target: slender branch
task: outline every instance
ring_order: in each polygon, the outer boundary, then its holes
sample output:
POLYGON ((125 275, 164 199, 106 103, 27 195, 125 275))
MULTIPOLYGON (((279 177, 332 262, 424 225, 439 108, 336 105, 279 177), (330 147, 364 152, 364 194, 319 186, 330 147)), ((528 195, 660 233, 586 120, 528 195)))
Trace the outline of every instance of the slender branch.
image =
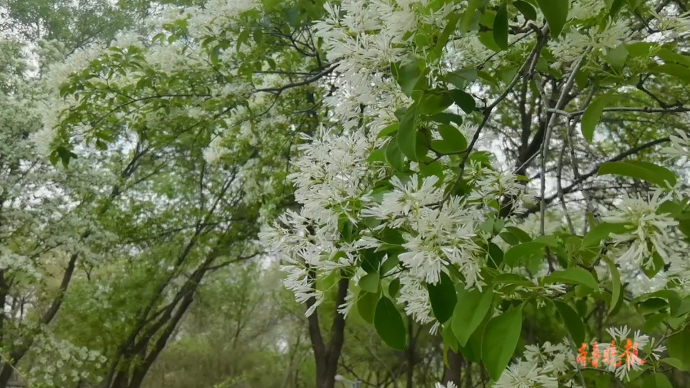
MULTIPOLYGON (((690 107, 677 106, 679 107, 660 108, 644 107, 618 107, 604 108, 603 111, 606 112, 629 112, 652 113, 677 113, 690 112, 690 107)), ((583 115, 586 110, 582 110, 574 112, 569 112, 558 109, 548 109, 549 113, 554 113, 558 115, 565 116, 571 118, 583 115)))
POLYGON ((255 89, 255 92, 273 93, 279 95, 284 91, 289 89, 307 85, 312 83, 316 81, 329 74, 338 67, 339 63, 335 63, 324 70, 302 81, 281 86, 277 88, 269 88, 255 89))
POLYGON ((506 88, 493 102, 484 108, 484 115, 482 121, 478 127, 468 147, 464 152, 463 158, 460 163, 458 177, 451 189, 446 194, 441 202, 445 202, 457 189, 461 182, 465 166, 470 154, 474 148, 478 140, 482 130, 490 118, 493 111, 510 93, 521 78, 525 76, 527 71, 531 71, 532 65, 534 59, 542 49, 546 42, 546 38, 542 37, 536 43, 534 47, 520 68, 506 88))
MULTIPOLYGON (((579 70, 587 54, 589 53, 590 49, 587 49, 574 64, 568 79, 562 89, 556 104, 555 109, 561 109, 565 104, 566 98, 575 81, 575 77, 579 70)), ((551 114, 548 121, 545 131, 545 135, 542 143, 541 162, 541 169, 543 173, 546 169, 546 162, 548 149, 553 126, 555 125, 557 114, 551 114)), ((546 181, 546 174, 542 173, 541 178, 541 190, 540 194, 541 198, 540 207, 540 234, 544 236, 545 230, 545 211, 546 205, 545 201, 546 181)))
MULTIPOLYGON (((654 140, 633 148, 605 161, 608 162, 613 162, 622 160, 629 156, 634 155, 641 151, 659 144, 670 141, 668 137, 654 140)), ((577 186, 596 174, 603 163, 596 166, 596 167, 580 177, 581 178, 575 180, 572 184, 564 188, 563 189, 563 194, 567 194, 575 190, 577 186)), ((540 210, 540 206, 533 206, 524 213, 521 213, 523 217, 536 212, 540 210)), ((551 203, 557 196, 557 194, 544 198, 545 205, 551 203)))
POLYGON ((571 234, 575 235, 576 233, 575 229, 567 208, 564 197, 563 193, 562 182, 562 174, 564 154, 566 149, 567 143, 563 143, 559 154, 557 171, 556 175, 557 183, 557 192, 568 227, 571 234))

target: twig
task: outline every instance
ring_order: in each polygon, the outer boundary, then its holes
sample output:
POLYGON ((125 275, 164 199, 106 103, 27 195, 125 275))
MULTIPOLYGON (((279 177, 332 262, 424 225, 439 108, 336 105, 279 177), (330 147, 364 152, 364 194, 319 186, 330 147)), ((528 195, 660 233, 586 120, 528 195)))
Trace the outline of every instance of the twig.
POLYGON ((451 189, 445 195, 441 203, 445 202, 457 189, 461 182, 465 166, 470 154, 477 142, 482 130, 490 118, 494 108, 506 98, 526 71, 531 71, 533 61, 536 62, 535 58, 546 43, 546 37, 542 37, 537 42, 523 64, 501 95, 500 95, 490 104, 484 108, 484 116, 482 121, 478 127, 468 147, 464 152, 463 158, 460 163, 458 177, 451 189))
POLYGON ((317 74, 302 81, 281 86, 277 88, 269 88, 255 89, 254 92, 275 93, 273 94, 280 95, 284 91, 288 89, 307 85, 320 79, 325 76, 329 74, 335 70, 340 63, 335 63, 321 72, 317 73, 317 74))
MULTIPOLYGON (((604 108, 603 111, 606 112, 630 112, 653 113, 677 113, 690 112, 690 107, 676 106, 677 107, 662 108, 640 107, 618 107, 604 108)), ((548 113, 554 113, 558 115, 565 116, 568 118, 572 118, 583 115, 585 112, 585 110, 575 111, 577 112, 569 112, 558 109, 548 109, 548 113)))
MULTIPOLYGON (((609 162, 613 162, 622 160, 629 156, 636 154, 641 151, 659 144, 670 141, 668 137, 665 138, 657 139, 633 148, 605 161, 604 163, 609 162)), ((563 188, 563 193, 567 194, 571 192, 580 184, 596 174, 603 163, 597 165, 594 169, 583 175, 569 186, 563 188)), ((540 206, 533 206, 520 215, 525 218, 528 215, 540 210, 540 206)), ((545 199, 546 205, 558 197, 557 195, 553 195, 545 199)))
MULTIPOLYGON (((589 53, 590 49, 587 49, 573 65, 573 69, 561 91, 559 98, 554 109, 561 109, 565 103, 568 94, 574 83, 576 74, 577 74, 587 54, 589 53)), ((546 163, 547 155, 552 129, 555 123, 557 115, 555 114, 551 114, 546 127, 544 138, 542 143, 541 168, 542 171, 546 171, 546 163)), ((546 179, 546 174, 542 172, 541 183, 540 220, 540 234, 544 236, 545 230, 545 211, 546 205, 545 201, 546 179)))
POLYGON ((561 150, 559 154, 557 171, 556 175, 557 181, 557 191, 564 215, 566 219, 570 233, 574 235, 576 234, 576 232, 571 219, 569 215, 567 207, 565 201, 562 188, 562 175, 563 163, 564 155, 567 143, 563 143, 561 150))

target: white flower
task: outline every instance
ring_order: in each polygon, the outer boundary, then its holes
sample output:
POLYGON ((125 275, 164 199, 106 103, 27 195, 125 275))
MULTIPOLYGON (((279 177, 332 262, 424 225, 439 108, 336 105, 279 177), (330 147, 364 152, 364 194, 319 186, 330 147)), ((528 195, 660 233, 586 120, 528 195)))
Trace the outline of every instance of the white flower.
POLYGON ((457 386, 452 381, 448 381, 446 385, 444 385, 440 383, 437 382, 435 385, 435 388, 457 388, 457 386))
POLYGON ((51 144, 54 140, 56 136, 56 133, 52 127, 45 126, 38 131, 33 133, 30 137, 31 142, 33 143, 37 153, 40 156, 46 158, 51 154, 52 150, 51 144))
POLYGON ((226 154, 229 152, 228 148, 223 146, 223 138, 220 136, 216 136, 211 142, 208 147, 204 149, 203 154, 204 160, 209 164, 215 164, 219 160, 226 154))
POLYGON ((670 194, 663 195, 658 189, 654 194, 646 199, 639 197, 625 197, 620 205, 607 216, 602 219, 606 222, 631 224, 632 228, 631 232, 611 236, 617 244, 629 244, 629 248, 616 260, 623 265, 638 267, 642 265, 647 266, 651 265, 652 254, 656 251, 666 262, 670 261, 667 252, 667 247, 673 245, 673 239, 669 236, 670 228, 675 226, 679 223, 666 214, 657 214, 657 208, 664 202, 670 198, 670 194), (650 242, 653 250, 648 249, 650 242))
MULTIPOLYGON (((384 195, 382 203, 372 207, 363 211, 361 215, 382 219, 406 215, 414 211, 419 211, 422 207, 437 203, 441 201, 443 197, 443 191, 435 186, 438 181, 438 176, 432 176, 420 179, 417 175, 412 175, 407 183, 403 183, 397 176, 392 177, 390 181, 394 188, 394 190, 384 195)), ((400 226, 397 223, 394 227, 400 226)))
POLYGON ((670 146, 664 147, 661 151, 662 153, 674 158, 688 158, 690 155, 690 138, 687 133, 677 128, 675 131, 677 135, 670 135, 669 138, 671 142, 670 146))
POLYGON ((606 9, 606 3, 598 0, 576 0, 572 2, 572 7, 568 14, 568 19, 576 19, 585 20, 590 18, 596 15, 603 10, 606 9))
POLYGON ((397 299, 398 303, 405 306, 405 310, 406 314, 412 316, 415 321, 421 324, 425 324, 434 321, 432 317, 430 301, 427 289, 423 286, 417 278, 407 273, 400 275, 400 286, 399 295, 397 299))
POLYGON ((356 296, 354 293, 353 294, 349 288, 344 303, 339 306, 338 307, 338 312, 346 317, 351 309, 357 301, 356 296))
POLYGON ((521 361, 516 364, 509 366, 501 375, 498 381, 494 384, 493 388, 532 388, 536 386, 543 388, 558 388, 558 381, 555 377, 546 375, 538 365, 522 361, 521 361))

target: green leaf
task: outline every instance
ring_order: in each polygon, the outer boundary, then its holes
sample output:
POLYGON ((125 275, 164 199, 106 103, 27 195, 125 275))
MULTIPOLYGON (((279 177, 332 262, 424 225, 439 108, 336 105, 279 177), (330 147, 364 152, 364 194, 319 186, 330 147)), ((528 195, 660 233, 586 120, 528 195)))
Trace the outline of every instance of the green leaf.
POLYGON ((476 103, 473 97, 469 94, 461 90, 457 89, 452 89, 454 90, 450 90, 450 94, 455 103, 467 113, 473 113, 476 107, 476 103))
POLYGON ((249 40, 249 35, 252 31, 248 28, 246 28, 240 32, 240 34, 237 38, 237 42, 235 46, 235 51, 240 52, 240 47, 249 40))
POLYGON ((598 124, 603 113, 604 108, 611 103, 616 101, 620 97, 609 95, 604 95, 594 99, 588 106, 583 114, 581 121, 581 131, 585 139, 590 143, 593 141, 594 133, 596 125, 598 124))
POLYGON ((448 125, 452 122, 459 126, 463 123, 462 117, 456 114, 443 112, 445 113, 438 113, 430 116, 430 119, 436 122, 448 125))
POLYGON ((653 313, 657 313, 659 310, 664 309, 669 306, 669 303, 665 300, 661 298, 650 298, 639 304, 638 303, 637 308, 638 312, 642 315, 648 315, 653 313))
POLYGON ((605 57, 607 61, 614 69, 618 70, 622 69, 626 61, 629 54, 624 44, 621 44, 615 48, 608 51, 605 57))
POLYGON ((437 320, 442 324, 449 320, 453 315, 453 311, 457 302, 456 290, 452 280, 445 272, 441 272, 440 277, 440 282, 436 284, 428 284, 427 287, 433 313, 437 320))
MULTIPOLYGON (((365 249, 362 255, 363 259, 361 265, 362 269, 363 269, 368 273, 377 272, 381 262, 385 256, 385 252, 380 252, 373 249, 365 249)), ((341 257, 347 256, 341 252, 338 253, 343 255, 341 257)), ((378 289, 375 289, 369 292, 376 292, 378 289)))
POLYGON ((480 325, 491 308, 493 299, 493 290, 489 287, 485 287, 482 292, 477 289, 469 290, 465 289, 464 285, 460 284, 457 288, 458 293, 457 302, 451 323, 453 332, 461 346, 465 346, 470 337, 480 325))
POLYGON ((385 158, 386 162, 399 172, 404 172, 405 168, 404 163, 404 158, 398 146, 397 135, 391 139, 386 148, 385 153, 385 158))
POLYGON ((647 332, 654 331, 661 323, 665 321, 669 318, 668 314, 659 313, 661 314, 653 314, 645 316, 645 322, 643 328, 644 331, 647 332))
POLYGON ((389 296, 392 298, 396 298, 397 295, 400 288, 400 281, 398 278, 394 279, 393 279, 389 285, 388 290, 389 296))
POLYGON ((396 307, 391 300, 384 296, 377 302, 374 319, 374 325, 376 330, 383 342, 393 349, 401 351, 405 349, 407 340, 407 334, 403 319, 396 307))
POLYGON ((552 38, 557 38, 560 34, 567 20, 570 4, 570 0, 537 0, 537 2, 548 23, 552 38))
POLYGON ((613 0, 609 13, 610 17, 614 19, 622 7, 625 2, 625 0, 613 0))
POLYGON ((656 55, 658 56, 667 63, 677 63, 685 66, 690 68, 690 56, 681 54, 673 50, 668 49, 662 47, 656 51, 656 55))
POLYGON ((379 276, 378 272, 370 272, 364 276, 360 279, 358 284, 361 289, 371 293, 375 293, 378 292, 379 284, 379 276))
POLYGON ((427 93, 423 96, 419 106, 419 114, 425 114, 430 115, 442 112, 447 108, 453 104, 453 100, 448 92, 445 91, 441 93, 427 93))
POLYGON ((442 181, 444 174, 444 168, 443 164, 438 161, 436 161, 429 164, 420 164, 419 167, 420 172, 423 177, 428 177, 434 175, 438 177, 442 181))
MULTIPOLYGON (((490 50, 497 52, 501 51, 501 49, 494 40, 492 31, 481 31, 477 34, 478 36, 478 40, 486 47, 490 50)), ((499 74, 501 76, 507 74, 504 72, 499 74)))
POLYGON ((484 331, 482 343, 482 359, 488 371, 491 378, 495 381, 499 379, 502 373, 508 365, 519 341, 522 325, 522 306, 509 311, 500 316, 492 318, 488 323, 484 331))
POLYGON ((416 149, 417 137, 416 139, 417 110, 417 106, 416 103, 410 106, 401 120, 397 136, 398 147, 404 156, 413 161, 417 161, 416 149))
POLYGON ((662 270, 665 265, 665 263, 663 259, 657 252, 653 252, 652 257, 652 266, 643 266, 643 273, 650 279, 654 277, 658 273, 662 270))
POLYGON ((453 153, 461 152, 467 148, 467 142, 465 138, 458 129, 452 126, 448 125, 439 125, 438 130, 443 140, 435 145, 441 145, 441 150, 436 146, 432 147, 439 152, 448 154, 453 153))
POLYGON ((447 74, 443 78, 443 80, 453 85, 457 88, 461 90, 465 89, 469 83, 477 79, 477 70, 470 68, 468 69, 462 69, 456 70, 447 74))
POLYGON ((399 260, 397 256, 397 254, 396 254, 392 256, 389 256, 387 260, 383 262, 383 263, 380 269, 380 273, 383 275, 388 274, 388 273, 399 265, 399 260))
POLYGON ((673 388, 667 377, 661 373, 655 373, 646 377, 643 383, 642 388, 673 388))
POLYGON ((514 246, 507 250, 504 255, 504 261, 508 266, 513 267, 519 262, 527 263, 531 259, 538 256, 543 257, 543 248, 548 245, 543 242, 532 241, 530 242, 523 243, 514 246))
POLYGON ((675 174, 666 168, 654 165, 650 163, 636 162, 608 162, 601 165, 598 171, 598 176, 609 175, 615 175, 624 176, 647 181, 661 187, 667 187, 666 180, 674 187, 676 180, 675 174))
POLYGON ((491 260, 489 264, 491 267, 496 268, 503 262, 503 258, 504 254, 500 247, 497 245, 493 243, 489 243, 488 247, 488 251, 489 257, 491 260))
POLYGON ((690 327, 686 327, 683 330, 675 334, 668 339, 667 343, 668 355, 672 358, 678 359, 686 369, 690 369, 690 327))
POLYGON ((461 20, 461 32, 467 32, 478 27, 479 20, 481 19, 482 13, 481 11, 485 8, 489 1, 490 0, 469 0, 469 1, 461 20))
POLYGON ((299 23, 300 10, 294 7, 290 7, 285 11, 286 19, 291 26, 296 27, 300 24, 299 23))
POLYGON ((508 47, 508 18, 507 5, 504 3, 502 7, 497 11, 493 26, 493 37, 495 42, 502 50, 506 50, 508 47))
POLYGON ((409 97, 412 97, 412 95, 415 90, 415 86, 419 83, 423 76, 422 71, 421 72, 417 62, 410 62, 401 66, 397 64, 392 64, 392 72, 393 76, 401 87, 402 92, 409 97))
POLYGON ((573 340, 577 344, 584 343, 585 335, 585 330, 584 325, 580 317, 574 309, 567 304, 563 302, 559 301, 553 301, 564 322, 573 340))
POLYGON ((591 229, 588 234, 584 236, 582 243, 583 247, 598 247, 602 240, 604 240, 608 238, 610 234, 620 234, 624 233, 627 229, 627 225, 619 223, 609 223, 603 222, 598 224, 591 229))
POLYGON ((679 360, 675 358, 665 358, 660 360, 660 362, 662 362, 675 368, 682 371, 688 371, 687 366, 685 365, 679 360))
POLYGON ((386 162, 385 155, 385 149, 377 149, 372 152, 367 159, 367 161, 372 162, 386 162))
POLYGON ((675 173, 665 167, 659 166, 653 163, 634 160, 632 160, 627 162, 627 163, 635 165, 645 169, 649 170, 660 177, 660 181, 663 182, 662 187, 666 187, 665 182, 668 182, 671 186, 675 186, 677 182, 677 178, 675 173))
POLYGON ((379 293, 370 293, 360 289, 357 300, 357 310, 361 317, 368 323, 374 323, 374 317, 378 301, 379 301, 379 293))
POLYGON ((611 259, 604 257, 603 259, 606 263, 608 267, 611 274, 612 282, 612 291, 611 302, 608 311, 609 315, 613 311, 616 306, 621 298, 622 295, 621 290, 621 286, 620 274, 615 264, 611 259))
POLYGON ((537 15, 536 11, 532 5, 524 1, 520 0, 518 0, 513 3, 513 4, 518 10, 525 18, 525 19, 530 20, 536 21, 537 17, 537 15))
POLYGON ((457 25, 462 15, 458 12, 452 12, 448 17, 448 21, 437 41, 435 46, 434 51, 437 57, 440 57, 443 51, 443 49, 446 45, 451 34, 456 28, 457 25))
POLYGON ((583 285, 596 291, 599 287, 597 282, 590 272, 580 267, 572 267, 561 271, 557 271, 543 278, 544 283, 555 283, 578 284, 583 285))
POLYGON ((690 68, 678 64, 672 63, 668 63, 663 65, 658 66, 652 69, 652 72, 659 73, 667 74, 687 82, 690 82, 690 68))
POLYGON ((383 138, 395 133, 398 129, 399 127, 399 123, 394 123, 385 128, 378 133, 377 138, 383 138))
POLYGON ((520 242, 524 242, 523 243, 532 241, 532 238, 527 233, 520 229, 516 227, 506 227, 505 230, 512 234, 518 238, 520 242))

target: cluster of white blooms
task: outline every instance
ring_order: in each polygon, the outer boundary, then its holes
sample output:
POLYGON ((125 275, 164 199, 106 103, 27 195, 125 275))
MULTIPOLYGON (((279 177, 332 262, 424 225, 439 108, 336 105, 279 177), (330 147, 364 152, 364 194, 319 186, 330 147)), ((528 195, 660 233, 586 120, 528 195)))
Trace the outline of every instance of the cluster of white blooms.
POLYGON ((468 183, 476 185, 468 197, 468 201, 478 206, 482 207, 511 206, 512 213, 517 214, 524 212, 528 204, 534 202, 534 196, 530 188, 520 182, 512 171, 503 171, 496 166, 491 168, 484 166, 477 162, 472 161, 467 168, 468 183))
MULTIPOLYGON (((502 374, 494 386, 494 388, 536 387, 549 388, 559 388, 559 378, 563 376, 571 370, 576 361, 576 356, 566 340, 564 341, 558 344, 552 344, 546 341, 542 346, 534 345, 526 345, 523 357, 512 363, 502 374)), ((576 384, 569 387, 574 388, 578 387, 576 384)))
POLYGON ((452 11, 454 6, 448 4, 437 10, 430 10, 426 0, 393 0, 387 1, 349 0, 334 4, 326 3, 327 16, 315 23, 315 35, 324 40, 324 48, 331 63, 338 63, 336 84, 339 88, 324 101, 333 109, 335 117, 347 130, 357 127, 363 118, 370 126, 369 130, 375 132, 396 121, 394 114, 396 108, 408 106, 411 101, 402 92, 394 80, 387 76, 392 63, 413 61, 412 43, 417 31, 425 27, 440 31, 445 27, 445 16, 452 11))
POLYGON ((631 226, 631 230, 626 233, 611 236, 616 245, 624 244, 627 248, 621 255, 616 258, 616 262, 624 269, 632 268, 649 267, 653 265, 653 255, 657 254, 667 263, 671 261, 668 249, 674 242, 670 235, 671 229, 679 224, 669 214, 657 214, 657 210, 660 204, 671 198, 669 194, 665 194, 661 191, 657 191, 646 198, 626 196, 618 207, 610 212, 603 220, 612 223, 623 223, 631 226))
POLYGON ((480 271, 485 255, 475 241, 478 215, 458 197, 452 197, 443 207, 430 205, 440 202, 443 198, 443 193, 436 185, 438 178, 434 176, 421 179, 414 174, 405 185, 396 177, 392 178, 393 191, 385 194, 381 203, 362 213, 386 221, 378 227, 386 226, 392 229, 401 228, 405 231, 403 235, 406 242, 402 245, 408 251, 399 255, 400 262, 409 269, 420 281, 433 284, 440 280, 440 274, 444 266, 451 264, 457 265, 465 276, 468 287, 482 287, 480 271))
MULTIPOLYGON (((220 35, 228 26, 228 24, 235 22, 238 15, 246 11, 253 9, 261 3, 254 0, 212 0, 205 3, 203 7, 193 6, 185 9, 185 18, 188 18, 188 29, 191 37, 196 38, 202 38, 209 35, 220 35)), ((175 14, 171 10, 170 14, 175 14)))
POLYGON ((342 241, 339 226, 342 219, 357 224, 363 199, 370 189, 371 183, 379 178, 377 171, 367 168, 367 158, 377 143, 360 133, 340 135, 334 134, 322 128, 319 134, 300 147, 302 156, 295 161, 298 171, 288 176, 296 185, 295 200, 303 206, 299 212, 289 211, 283 214, 273 226, 265 228, 260 234, 260 239, 286 263, 282 269, 289 273, 284 282, 287 288, 295 292, 298 302, 304 302, 314 296, 317 301, 307 313, 311 314, 322 299, 322 292, 315 289, 315 276, 321 276, 335 270, 351 267, 356 263, 358 247, 354 244, 342 241))
MULTIPOLYGON (((642 364, 646 363, 639 355, 638 351, 644 349, 650 342, 650 337, 646 335, 641 334, 639 330, 633 333, 632 337, 630 337, 631 331, 626 325, 621 327, 607 328, 607 332, 612 338, 612 342, 595 343, 592 341, 591 345, 596 345, 596 351, 594 347, 589 357, 593 357, 595 350, 600 358, 598 366, 607 371, 612 373, 621 381, 628 379, 628 373, 632 370, 639 370, 642 364), (603 362, 605 357, 608 357, 608 362, 603 362)), ((650 348, 650 355, 657 359, 665 349, 665 347, 657 345, 650 348)))
POLYGON ((606 4, 600 1, 596 0, 576 0, 571 3, 572 5, 569 11, 568 16, 569 19, 575 19, 586 20, 598 15, 601 11, 606 10, 606 4))
POLYGON ((85 382, 98 382, 100 378, 97 373, 92 373, 104 365, 107 359, 98 352, 82 346, 77 346, 65 340, 57 338, 54 334, 44 330, 41 334, 37 335, 34 340, 35 345, 32 351, 32 365, 28 371, 21 370, 32 387, 62 387, 76 383, 81 380, 85 382))
POLYGON ((679 161, 686 161, 690 156, 690 136, 684 131, 680 129, 676 129, 675 134, 669 135, 670 142, 671 142, 669 146, 665 147, 661 150, 662 153, 669 156, 671 158, 679 159, 679 161))
POLYGON ((605 54, 610 50, 615 48, 623 43, 632 43, 635 39, 631 36, 632 31, 626 20, 622 19, 610 23, 606 28, 602 30, 598 26, 588 27, 581 30, 576 29, 568 34, 567 37, 563 37, 559 40, 550 41, 549 46, 554 56, 558 61, 553 64, 552 67, 558 67, 563 64, 572 62, 582 55, 588 48, 592 49, 594 53, 602 51, 605 54))

